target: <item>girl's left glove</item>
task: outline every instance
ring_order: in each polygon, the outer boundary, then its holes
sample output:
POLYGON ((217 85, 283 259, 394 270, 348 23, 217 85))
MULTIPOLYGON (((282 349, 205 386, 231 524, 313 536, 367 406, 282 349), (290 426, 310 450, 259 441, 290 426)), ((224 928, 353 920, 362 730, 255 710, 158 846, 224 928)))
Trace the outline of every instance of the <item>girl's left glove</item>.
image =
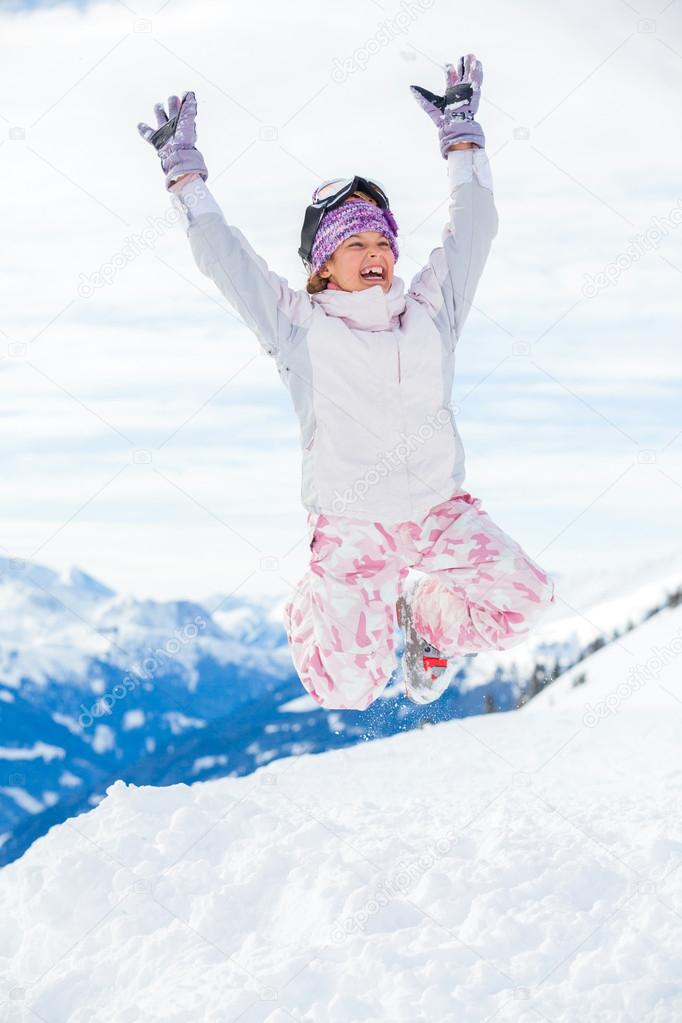
POLYGON ((192 172, 198 172, 204 181, 208 178, 208 171, 203 156, 196 148, 196 123, 197 106, 195 94, 191 91, 184 93, 181 101, 176 95, 168 97, 168 114, 166 114, 162 102, 156 103, 154 107, 158 127, 154 129, 142 122, 137 124, 138 131, 143 138, 154 146, 161 161, 162 168, 166 176, 166 189, 170 191, 173 183, 183 175, 192 172))
POLYGON ((483 75, 481 62, 472 53, 459 58, 456 68, 451 64, 445 64, 446 78, 446 88, 443 96, 438 96, 419 86, 410 86, 411 91, 420 106, 427 112, 438 128, 441 153, 446 160, 449 147, 456 142, 472 142, 483 148, 485 144, 485 137, 481 125, 474 119, 479 105, 481 84, 483 75))

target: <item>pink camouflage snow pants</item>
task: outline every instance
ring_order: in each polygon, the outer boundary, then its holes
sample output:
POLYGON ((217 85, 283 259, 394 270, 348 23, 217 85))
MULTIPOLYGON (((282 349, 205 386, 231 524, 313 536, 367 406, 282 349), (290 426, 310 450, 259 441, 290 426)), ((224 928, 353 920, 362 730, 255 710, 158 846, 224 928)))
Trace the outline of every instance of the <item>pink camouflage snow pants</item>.
POLYGON ((390 525, 326 513, 308 513, 308 529, 312 531, 310 565, 284 609, 284 620, 294 665, 305 689, 323 708, 366 710, 386 686, 395 667, 394 632, 396 625, 396 602, 411 567, 424 574, 415 587, 411 601, 416 632, 448 657, 511 647, 521 642, 555 600, 553 580, 482 510, 481 501, 462 489, 429 510, 420 522, 408 521, 390 525))

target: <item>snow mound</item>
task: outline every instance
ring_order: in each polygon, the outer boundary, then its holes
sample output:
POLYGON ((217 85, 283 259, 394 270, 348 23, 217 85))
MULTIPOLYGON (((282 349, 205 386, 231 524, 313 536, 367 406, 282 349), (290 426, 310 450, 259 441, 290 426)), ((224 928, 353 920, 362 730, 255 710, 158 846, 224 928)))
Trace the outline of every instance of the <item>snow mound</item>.
POLYGON ((584 721, 588 728, 627 704, 632 710, 642 707, 656 707, 673 711, 682 705, 682 687, 680 683, 682 646, 682 604, 674 608, 665 608, 572 667, 544 689, 524 707, 524 712, 542 712, 552 708, 582 708, 584 721))
POLYGON ((682 708, 624 708, 590 729, 576 710, 480 716, 433 726, 344 750, 277 760, 247 777, 159 788, 114 783, 96 809, 56 826, 0 874, 0 973, 5 976, 0 998, 12 1018, 40 1018, 69 1023, 131 1023, 139 1019, 169 1023, 291 1023, 396 1023, 400 1021, 439 1023, 576 1023, 667 1023, 682 1018, 679 960, 682 908, 679 871, 682 708))

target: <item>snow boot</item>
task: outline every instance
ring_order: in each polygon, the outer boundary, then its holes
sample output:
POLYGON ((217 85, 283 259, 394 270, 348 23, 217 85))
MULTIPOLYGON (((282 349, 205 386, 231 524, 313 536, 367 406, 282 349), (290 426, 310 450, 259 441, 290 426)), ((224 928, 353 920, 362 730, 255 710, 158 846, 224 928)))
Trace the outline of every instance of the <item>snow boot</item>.
POLYGON ((447 688, 455 673, 456 667, 433 646, 420 636, 413 627, 412 610, 409 598, 402 593, 396 602, 397 621, 405 636, 405 644, 402 659, 403 675, 406 696, 412 703, 425 704, 433 702, 439 698, 447 688))

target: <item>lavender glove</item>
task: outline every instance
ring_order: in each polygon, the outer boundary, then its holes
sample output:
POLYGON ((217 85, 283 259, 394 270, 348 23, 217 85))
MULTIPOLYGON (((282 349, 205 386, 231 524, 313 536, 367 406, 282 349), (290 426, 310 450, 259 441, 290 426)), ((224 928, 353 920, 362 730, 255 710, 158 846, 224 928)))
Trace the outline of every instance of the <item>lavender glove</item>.
POLYGON ((449 147, 455 142, 472 142, 483 148, 485 144, 485 137, 480 125, 475 119, 480 99, 480 91, 483 74, 481 62, 475 58, 475 54, 468 54, 459 58, 457 69, 451 64, 445 64, 446 78, 446 87, 444 96, 438 96, 419 86, 410 86, 412 93, 419 104, 429 115, 439 129, 439 139, 442 157, 446 159, 449 147))
POLYGON ((168 97, 168 115, 164 112, 163 104, 158 102, 154 106, 158 126, 156 130, 141 121, 137 126, 138 131, 143 138, 154 146, 160 158, 163 171, 166 175, 166 189, 170 191, 174 182, 183 175, 195 171, 206 181, 209 174, 202 154, 197 150, 195 145, 197 136, 195 123, 197 108, 195 93, 185 92, 181 100, 175 95, 168 97))

